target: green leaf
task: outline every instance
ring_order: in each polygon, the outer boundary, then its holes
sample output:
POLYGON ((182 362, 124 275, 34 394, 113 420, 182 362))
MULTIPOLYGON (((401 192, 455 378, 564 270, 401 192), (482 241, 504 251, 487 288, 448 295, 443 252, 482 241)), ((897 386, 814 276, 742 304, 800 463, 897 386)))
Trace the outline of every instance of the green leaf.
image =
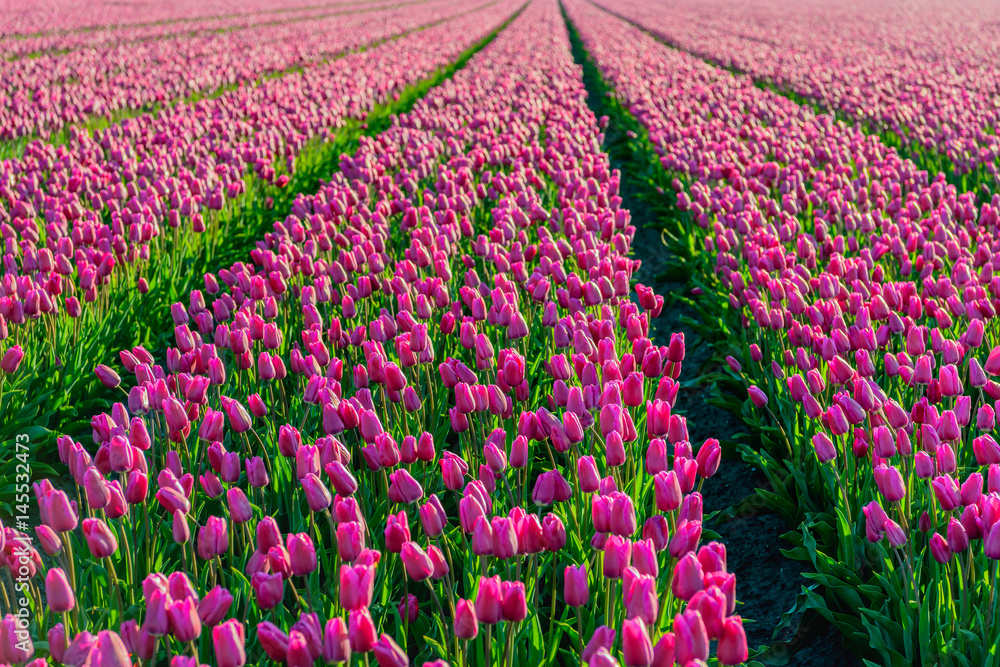
POLYGON ((918 624, 918 633, 919 645, 922 647, 930 647, 931 643, 930 612, 930 595, 925 592, 919 615, 918 624))
POLYGON ((850 525, 841 509, 837 507, 836 514, 839 543, 838 555, 840 561, 849 567, 853 567, 855 563, 854 538, 850 525))

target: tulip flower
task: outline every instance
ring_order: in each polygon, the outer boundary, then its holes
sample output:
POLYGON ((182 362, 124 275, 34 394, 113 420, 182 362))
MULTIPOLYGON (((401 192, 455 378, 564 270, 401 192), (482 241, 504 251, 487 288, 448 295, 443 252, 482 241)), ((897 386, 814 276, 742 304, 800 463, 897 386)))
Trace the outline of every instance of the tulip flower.
POLYGON ((231 518, 235 524, 241 524, 249 521, 253 515, 249 501, 243 491, 237 487, 227 490, 227 499, 231 518))
POLYGON ((586 604, 589 599, 589 589, 586 565, 585 563, 578 566, 567 565, 564 571, 564 599, 567 605, 574 607, 580 607, 586 604))
POLYGON ((62 613, 70 611, 75 608, 76 602, 74 592, 63 570, 59 568, 52 568, 47 572, 45 580, 46 599, 49 609, 54 613, 62 613))
POLYGON ((289 644, 289 636, 270 622, 265 621, 257 626, 257 635, 258 641, 266 654, 272 660, 276 662, 285 662, 287 656, 289 644))
POLYGON ((625 568, 629 566, 631 559, 631 543, 626 539, 613 535, 608 538, 604 551, 604 577, 611 579, 620 579, 624 572, 625 568))
POLYGON ((384 632, 378 641, 373 646, 373 650, 377 661, 380 667, 408 667, 409 663, 409 659, 405 651, 395 643, 395 641, 384 632))
POLYGON ((403 544, 410 540, 410 532, 405 511, 402 511, 395 515, 389 515, 384 533, 386 542, 386 549, 393 553, 399 553, 402 549, 403 544))
POLYGON ((501 604, 503 621, 516 622, 524 620, 527 616, 527 603, 524 582, 516 581, 504 581, 501 586, 502 596, 502 600, 501 604))
POLYGON ((691 660, 707 660, 709 653, 709 641, 705 627, 700 614, 694 610, 688 610, 675 617, 673 627, 675 635, 675 654, 678 662, 685 663, 691 660))
POLYGON ((226 553, 229 547, 228 528, 226 521, 220 517, 210 516, 205 525, 198 533, 198 556, 204 560, 210 560, 219 555, 226 553))
POLYGON ((307 533, 287 535, 287 547, 290 558, 291 571, 294 576, 307 576, 314 571, 317 567, 318 562, 315 547, 311 539, 307 533))
POLYGON ((105 522, 99 519, 85 519, 82 523, 84 536, 90 551, 95 558, 106 558, 112 555, 117 551, 118 547, 117 539, 105 522))
POLYGON ((722 665, 738 665, 744 663, 748 658, 748 649, 746 636, 739 616, 731 616, 725 620, 717 649, 717 658, 722 665))
POLYGON ((76 510, 71 504, 66 494, 61 491, 52 491, 45 496, 42 502, 45 514, 52 529, 60 533, 73 530, 77 527, 78 518, 76 510))
POLYGON ((607 651, 614 645, 616 636, 616 631, 610 627, 602 625, 597 628, 585 647, 581 657, 581 661, 589 663, 595 654, 602 650, 607 651))
POLYGON ((491 578, 481 577, 475 604, 475 614, 478 621, 490 625, 496 624, 501 620, 502 612, 502 598, 500 577, 496 576, 491 578))
POLYGON ((673 593, 677 598, 687 601, 697 592, 703 588, 703 570, 694 552, 689 552, 676 564, 671 585, 673 593))
POLYGON ((389 474, 390 483, 389 490, 389 498, 394 502, 408 504, 418 501, 423 498, 424 493, 420 484, 404 469, 399 469, 389 474))
POLYGON ((170 624, 171 632, 180 642, 185 643, 193 641, 201 635, 201 622, 197 608, 197 602, 189 597, 183 599, 174 601, 167 607, 167 611, 170 624))
POLYGON ((658 472, 654 477, 654 492, 657 508, 662 512, 668 512, 676 510, 680 505, 682 498, 682 494, 678 480, 674 471, 658 472))
POLYGON ((315 473, 309 472, 301 478, 302 487, 310 510, 314 512, 319 512, 327 509, 332 502, 332 496, 327 488, 315 473))
POLYGON ((359 609, 369 605, 372 601, 375 572, 374 568, 364 564, 358 564, 353 566, 342 565, 340 571, 340 584, 339 593, 341 606, 349 610, 359 609))
POLYGON ((213 628, 213 645, 217 663, 221 667, 242 667, 246 664, 245 641, 245 632, 242 624, 235 619, 230 619, 213 628))
POLYGON ((751 385, 748 389, 748 393, 753 404, 758 408, 762 408, 768 404, 768 398, 765 393, 755 386, 751 385))
POLYGON ((350 661, 351 649, 347 625, 342 618, 335 617, 328 621, 323 634, 322 658, 329 663, 346 662, 350 661))
POLYGON ((397 612, 401 619, 407 619, 407 622, 411 623, 415 623, 419 615, 419 605, 416 596, 412 595, 408 595, 397 607, 397 612))
POLYGON ((652 663, 653 657, 653 647, 645 624, 642 619, 626 619, 623 624, 622 637, 624 659, 625 665, 632 667, 646 667, 652 663))
POLYGON ((198 614, 203 624, 210 626, 215 626, 222 622, 232 603, 234 597, 225 589, 220 586, 216 586, 203 597, 198 603, 198 614))
POLYGON ((257 598, 257 602, 262 609, 270 609, 278 605, 283 597, 284 593, 283 585, 284 581, 283 577, 279 573, 274 575, 258 572, 251 579, 251 583, 257 598))
POLYGON ((433 564, 427 553, 414 542, 408 541, 403 544, 400 554, 402 560, 408 576, 415 581, 421 581, 432 575, 434 570, 433 564))
POLYGON ((1000 560, 1000 528, 998 528, 999 523, 994 523, 992 527, 987 531, 984 537, 984 543, 983 550, 986 557, 993 560, 1000 560))
POLYGON ((474 639, 478 634, 478 618, 472 601, 459 599, 456 604, 454 624, 454 632, 456 637, 463 639, 474 639))
POLYGON ((352 652, 365 653, 372 651, 376 643, 376 629, 367 607, 349 611, 349 627, 348 634, 352 652))
POLYGON ((117 633, 107 630, 103 630, 98 633, 96 644, 97 652, 101 659, 102 664, 116 667, 128 665, 130 662, 129 654, 121 638, 117 633))
POLYGON ((365 531, 360 523, 351 521, 353 522, 343 522, 338 525, 336 534, 337 536, 338 552, 342 560, 348 563, 354 562, 365 548, 365 531))

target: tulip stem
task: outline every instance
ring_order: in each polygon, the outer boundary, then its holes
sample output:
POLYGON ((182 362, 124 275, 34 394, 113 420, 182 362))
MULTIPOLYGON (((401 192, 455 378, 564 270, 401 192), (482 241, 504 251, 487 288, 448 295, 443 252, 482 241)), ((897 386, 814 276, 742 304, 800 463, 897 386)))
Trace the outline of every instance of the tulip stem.
POLYGON ((196 663, 200 663, 198 650, 196 646, 194 640, 188 642, 189 648, 190 646, 191 651, 196 663))
POLYGON ((536 610, 538 607, 538 584, 539 578, 538 574, 539 566, 537 556, 537 554, 531 554, 531 561, 528 569, 534 571, 534 592, 533 590, 534 600, 533 606, 536 610))
POLYGON ((554 620, 556 610, 556 590, 557 580, 555 564, 553 561, 551 575, 551 602, 549 630, 550 636, 553 630, 554 620))
POLYGON ((106 557, 105 561, 111 585, 114 591, 115 596, 119 622, 121 622, 122 618, 123 609, 119 584, 116 572, 112 561, 110 557, 106 557))
MULTIPOLYGON (((960 554, 957 566, 961 583, 961 599, 962 627, 968 627, 966 621, 968 614, 968 601, 970 597, 969 584, 969 580, 966 569, 961 561, 961 556, 960 554)), ((968 559, 972 558, 971 551, 965 555, 968 559)))
POLYGON ((987 625, 991 630, 995 619, 995 613, 997 602, 997 588, 996 581, 998 573, 998 564, 1000 561, 995 560, 991 563, 992 575, 989 579, 992 584, 992 600, 989 613, 989 618, 987 625))
MULTIPOLYGON (((132 563, 132 556, 126 529, 122 524, 120 530, 124 547, 126 571, 126 579, 129 584, 129 591, 134 590, 135 582, 132 563)), ((130 593, 127 593, 130 605, 132 602, 132 597, 130 593)))
POLYGON ((403 622, 403 646, 404 652, 408 652, 409 611, 408 608, 408 600, 409 596, 408 591, 408 577, 405 566, 401 567, 403 576, 404 588, 402 600, 403 608, 403 618, 401 619, 403 622))
POLYGON ((185 436, 182 441, 183 446, 185 454, 187 459, 188 465, 188 469, 192 474, 196 474, 195 473, 192 456, 187 441, 187 437, 185 436))
POLYGON ((485 632, 485 639, 484 652, 486 663, 486 667, 491 667, 492 663, 492 625, 486 623, 485 632))
POLYGON ((515 506, 513 495, 511 487, 508 482, 507 478, 506 471, 502 471, 500 475, 502 480, 512 507, 515 506))
POLYGON ((605 624, 611 627, 615 627, 613 613, 612 584, 613 580, 609 578, 606 585, 606 605, 605 603, 606 615, 605 624))
POLYGON ((314 609, 311 591, 311 588, 309 584, 308 575, 303 576, 304 582, 304 588, 308 605, 309 612, 312 613, 314 609))
POLYGON ((582 607, 577 607, 576 612, 576 618, 578 633, 577 645, 578 651, 578 656, 583 656, 583 632, 582 611, 582 607))
POLYGON ((381 468, 381 476, 383 484, 383 491, 385 495, 385 498, 389 499, 389 488, 388 475, 385 468, 381 468))
POLYGON ((300 606, 304 609, 308 607, 299 595, 297 589, 291 579, 289 577, 288 582, 290 587, 299 606, 300 606))
POLYGON ((513 647, 514 637, 516 633, 516 630, 519 623, 515 622, 510 625, 506 633, 503 659, 502 657, 501 667, 505 667, 511 663, 511 655, 513 647))
MULTIPOLYGON (((148 504, 143 501, 143 507, 145 539, 146 572, 147 576, 152 570, 152 546, 150 542, 150 524, 148 512, 148 504)), ((184 549, 182 547, 182 553, 184 553, 184 549)))
MULTIPOLYGON (((272 476, 274 473, 274 469, 269 456, 268 451, 261 438, 254 428, 250 428, 250 432, 254 435, 261 447, 261 450, 267 463, 267 467, 270 468, 272 476)), ((250 450, 249 439, 244 432, 244 437, 246 438, 248 451, 250 450)))
POLYGON ((781 421, 779 421, 770 408, 765 405, 765 409, 768 413, 781 432, 786 444, 788 451, 789 459, 793 460, 796 468, 800 467, 799 457, 793 454, 793 449, 790 443, 790 439, 785 431, 781 421))
MULTIPOLYGON (((448 618, 445 614, 439 597, 434 589, 429 578, 424 580, 431 594, 433 600, 442 619, 448 618)), ((409 614, 407 605, 407 607, 407 617, 409 614)))
POLYGON ((837 486, 840 488, 844 504, 844 509, 849 527, 853 525, 853 521, 851 509, 847 494, 847 487, 842 483, 838 468, 834 464, 831 468, 836 479, 837 486))
POLYGON ((40 589, 34 582, 31 582, 31 591, 34 604, 33 607, 36 618, 37 627, 41 628, 46 627, 44 623, 46 606, 43 601, 40 589))
POLYGON ((75 560, 73 556, 71 537, 70 533, 60 533, 66 552, 66 560, 69 565, 71 579, 70 583, 75 591, 76 575, 75 560))

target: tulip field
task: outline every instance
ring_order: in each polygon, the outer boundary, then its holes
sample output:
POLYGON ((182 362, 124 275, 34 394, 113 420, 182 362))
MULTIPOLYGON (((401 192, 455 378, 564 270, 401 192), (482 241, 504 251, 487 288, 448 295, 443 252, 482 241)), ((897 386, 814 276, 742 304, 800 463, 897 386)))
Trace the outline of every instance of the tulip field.
POLYGON ((342 665, 397 667, 836 665, 1000 666, 1000 434, 1000 331, 990 324, 1000 308, 1000 8, 983 0, 783 3, 776 0, 281 0, 0 2, 0 667, 342 665))

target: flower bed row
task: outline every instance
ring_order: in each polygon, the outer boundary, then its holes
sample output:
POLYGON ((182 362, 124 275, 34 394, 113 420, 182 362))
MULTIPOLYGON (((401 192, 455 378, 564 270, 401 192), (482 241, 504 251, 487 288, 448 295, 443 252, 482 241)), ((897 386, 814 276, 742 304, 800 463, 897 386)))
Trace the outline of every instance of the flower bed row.
POLYGON ((998 636, 994 586, 1000 549, 1000 451, 992 435, 1000 390, 995 311, 1000 304, 993 273, 997 244, 997 208, 920 170, 875 138, 674 49, 585 1, 573 0, 566 7, 596 65, 632 115, 644 126, 663 171, 649 176, 674 188, 683 217, 678 248, 704 249, 690 259, 708 281, 701 301, 706 313, 725 314, 738 351, 728 363, 747 385, 753 409, 745 413, 769 445, 769 452, 746 455, 765 470, 775 488, 765 497, 804 528, 790 554, 811 562, 822 594, 806 589, 803 600, 841 627, 858 648, 885 664, 927 664, 936 660, 988 662, 998 636))
POLYGON ((231 88, 255 84, 259 79, 302 67, 322 66, 327 59, 441 20, 484 4, 484 1, 465 9, 448 0, 433 1, 371 9, 364 8, 280 24, 259 25, 232 31, 177 35, 163 39, 128 43, 116 42, 105 46, 0 63, 0 141, 16 141, 15 148, 21 148, 31 137, 65 139, 66 127, 148 111, 231 88))
MULTIPOLYGON (((46 428, 54 425, 75 435, 88 430, 85 414, 109 398, 97 391, 90 372, 94 359, 105 358, 121 347, 145 343, 160 349, 168 305, 199 283, 198 271, 242 257, 273 220, 286 216, 296 193, 315 189, 340 150, 354 150, 358 136, 368 131, 361 119, 376 122, 390 109, 407 103, 483 44, 518 7, 515 0, 491 5, 325 66, 152 116, 127 120, 92 137, 81 134, 63 148, 34 144, 28 156, 16 164, 15 208, 30 207, 32 215, 1 224, 6 275, 0 281, 0 357, 9 358, 0 377, 0 436, 5 442, 28 429, 44 463, 55 441, 46 428), (47 225, 39 228, 32 211, 44 202, 47 225), (366 67, 375 72, 365 79, 356 75, 366 67)), ((13 474, 12 451, 3 450, 0 458, 13 474)), ((10 487, 1 486, 0 499, 9 502, 10 487)))
POLYGON ((105 47, 111 44, 168 38, 185 34, 230 31, 265 24, 287 23, 310 18, 321 18, 332 13, 341 13, 355 9, 367 10, 394 5, 407 4, 396 0, 370 0, 361 4, 338 0, 304 7, 275 7, 273 2, 263 6, 242 5, 242 13, 217 16, 187 16, 172 20, 121 25, 115 20, 90 28, 31 35, 6 34, 0 38, 0 55, 6 60, 37 57, 51 53, 67 53, 81 49, 105 47))
POLYGON ((11 0, 5 0, 0 6, 0 33, 11 38, 25 39, 44 34, 65 32, 92 31, 109 26, 135 26, 165 24, 181 24, 193 21, 251 14, 267 9, 273 11, 292 11, 323 4, 310 0, 274 0, 266 2, 251 0, 236 7, 229 2, 183 0, 167 4, 150 5, 107 2, 77 2, 73 0, 44 0, 28 5, 11 0))
POLYGON ((725 0, 710 3, 679 0, 669 3, 632 3, 624 8, 597 0, 598 4, 623 15, 675 45, 798 94, 808 100, 867 123, 932 171, 957 172, 963 190, 984 185, 991 191, 997 186, 1000 145, 997 135, 1000 117, 995 101, 1000 92, 1000 80, 993 65, 997 58, 998 16, 996 8, 976 2, 914 4, 894 1, 874 8, 861 2, 820 8, 814 5, 789 6, 772 0, 756 0, 750 3, 725 0))
POLYGON ((161 238, 167 228, 179 229, 183 218, 185 231, 206 232, 206 218, 246 192, 246 177, 253 173, 266 182, 287 183, 298 153, 315 138, 327 138, 350 117, 362 117, 372 107, 449 62, 472 43, 492 31, 516 7, 510 2, 476 11, 393 42, 330 63, 207 100, 125 120, 91 136, 76 132, 64 148, 33 142, 21 160, 4 161, 6 217, 3 229, 6 270, 0 313, 12 328, 45 314, 66 312, 67 305, 60 296, 67 292, 74 301, 92 302, 116 265, 149 257, 151 246, 166 243, 161 238), (367 67, 380 73, 359 83, 354 72, 367 67), (38 219, 45 219, 43 243, 38 219), (424 47, 439 43, 436 51, 424 47))
MULTIPOLYGON (((35 637, 46 636, 53 656, 68 665, 96 659, 115 665, 173 657, 178 664, 290 664, 338 663, 370 652, 379 664, 563 664, 580 660, 593 665, 705 665, 714 639, 720 664, 740 664, 748 654, 723 544, 702 542, 700 483, 719 468, 721 451, 714 438, 692 447, 683 417, 671 412, 685 353, 683 336, 658 347, 646 334, 664 299, 630 279, 638 264, 628 257, 634 229, 617 193, 619 178, 610 168, 556 2, 533 3, 462 69, 340 163, 340 172, 315 195, 301 197, 244 262, 205 277, 205 286, 172 308, 175 343, 162 366, 142 347, 120 352, 127 379, 101 364, 97 376, 129 397, 92 420, 94 451, 66 437, 58 449, 74 480, 67 491, 46 480, 33 486, 43 523, 36 533, 46 555, 28 559, 47 596, 31 595, 35 637)), ((17 663, 33 658, 3 643, 4 659, 17 663)), ((8 616, 0 639, 16 636, 16 619, 8 616)), ((8 527, 7 545, 17 545, 22 536, 8 527)))

